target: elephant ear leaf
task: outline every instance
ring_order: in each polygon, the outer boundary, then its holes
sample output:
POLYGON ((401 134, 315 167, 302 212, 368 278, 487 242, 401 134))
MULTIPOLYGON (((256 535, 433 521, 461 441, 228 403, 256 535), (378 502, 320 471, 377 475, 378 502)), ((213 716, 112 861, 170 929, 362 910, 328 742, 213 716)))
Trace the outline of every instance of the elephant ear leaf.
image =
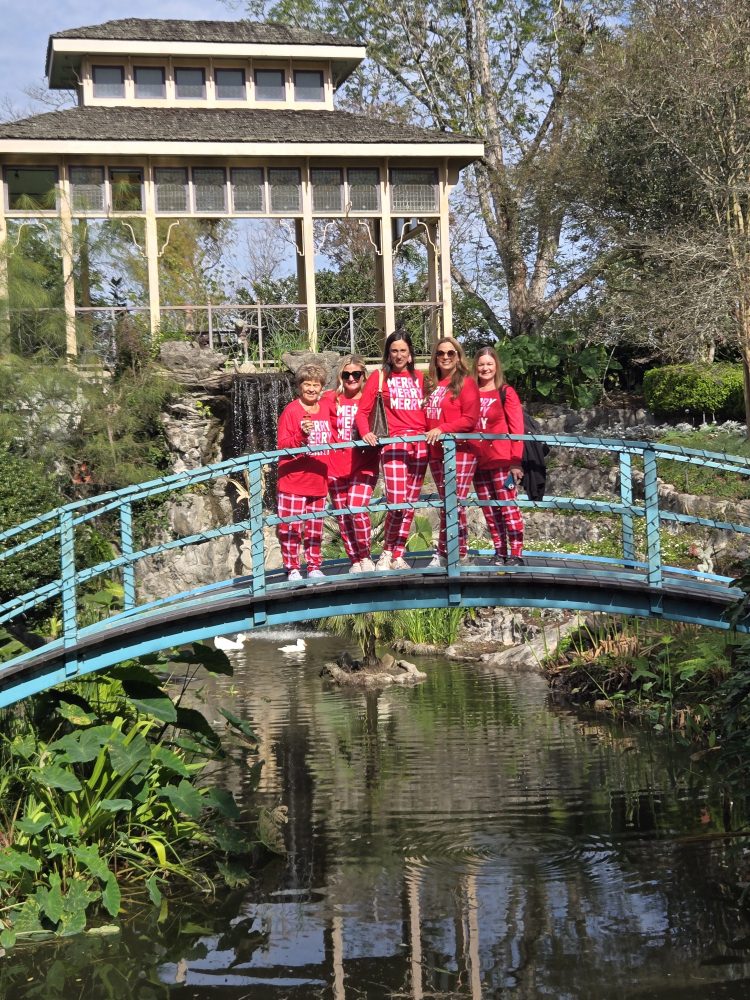
POLYGON ((161 797, 167 798, 176 809, 192 819, 198 819, 206 804, 203 797, 191 783, 183 779, 177 786, 170 785, 161 790, 161 797))

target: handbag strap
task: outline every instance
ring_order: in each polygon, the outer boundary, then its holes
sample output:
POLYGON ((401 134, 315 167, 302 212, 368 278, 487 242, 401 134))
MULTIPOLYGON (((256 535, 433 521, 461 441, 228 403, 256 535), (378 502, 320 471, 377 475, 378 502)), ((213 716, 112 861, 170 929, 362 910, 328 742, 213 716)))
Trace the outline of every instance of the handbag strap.
POLYGON ((382 367, 379 371, 378 395, 382 396, 383 389, 384 375, 382 367))

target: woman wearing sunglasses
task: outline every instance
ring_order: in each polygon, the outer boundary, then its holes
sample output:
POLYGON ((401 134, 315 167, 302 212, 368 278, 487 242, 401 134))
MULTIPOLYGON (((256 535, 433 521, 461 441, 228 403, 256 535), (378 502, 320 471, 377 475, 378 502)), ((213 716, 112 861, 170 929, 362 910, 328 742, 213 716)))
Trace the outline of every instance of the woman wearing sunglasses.
MULTIPOLYGON (((426 402, 427 440, 429 447, 429 464, 440 498, 445 496, 442 437, 445 433, 469 433, 473 431, 479 416, 479 390, 469 372, 461 345, 453 337, 443 337, 435 346, 430 363, 429 373, 431 384, 435 387, 426 402)), ((456 492, 458 500, 467 499, 476 466, 476 456, 470 442, 460 441, 456 443, 456 492)), ((437 551, 430 564, 431 568, 445 567, 447 563, 447 547, 445 513, 441 511, 437 551)), ((459 554, 464 561, 468 555, 468 540, 466 508, 460 505, 458 514, 459 524, 459 554)))
MULTIPOLYGON (((385 341, 382 370, 371 374, 366 384, 356 418, 357 428, 363 440, 371 445, 378 445, 378 437, 369 430, 369 420, 381 383, 383 402, 387 417, 389 436, 413 437, 424 434, 426 429, 424 410, 424 376, 414 367, 412 342, 406 331, 396 330, 385 341)), ((418 500, 427 466, 427 444, 422 440, 400 442, 384 446, 382 450, 382 465, 387 503, 409 503, 418 500)), ((384 523, 384 547, 376 566, 377 571, 410 569, 403 556, 415 512, 413 508, 387 511, 384 523)))
MULTIPOLYGON (((333 506, 338 509, 349 507, 368 507, 378 474, 379 454, 374 448, 355 448, 330 452, 328 464, 328 487, 333 506)), ((365 361, 358 355, 344 356, 339 366, 337 388, 328 395, 335 442, 350 442, 366 376, 365 361)), ((371 558, 371 522, 369 513, 362 512, 357 514, 347 514, 337 518, 344 548, 351 562, 351 573, 372 572, 375 568, 371 558)))

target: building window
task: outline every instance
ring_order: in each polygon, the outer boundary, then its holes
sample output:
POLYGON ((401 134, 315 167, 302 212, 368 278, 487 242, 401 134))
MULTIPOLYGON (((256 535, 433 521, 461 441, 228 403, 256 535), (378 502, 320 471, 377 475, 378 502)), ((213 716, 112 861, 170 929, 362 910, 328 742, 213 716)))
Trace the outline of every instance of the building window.
POLYGON ((201 68, 194 68, 176 67, 174 71, 175 89, 176 99, 205 99, 205 71, 201 68))
POLYGON ((139 99, 162 99, 166 97, 165 72, 162 67, 134 67, 135 97, 139 99))
POLYGON ((375 168, 349 168, 348 173, 349 197, 349 203, 351 211, 379 211, 380 205, 379 171, 375 168))
POLYGON ((217 100, 245 100, 246 96, 245 81, 245 74, 243 69, 220 69, 216 68, 214 76, 215 82, 216 96, 217 100))
POLYGON ((93 97, 98 98, 124 98, 125 94, 124 79, 124 68, 120 66, 94 66, 92 70, 93 80, 93 97))
POLYGON ((192 168, 195 212, 226 212, 226 178, 224 168, 192 168))
POLYGON ((188 197, 187 170, 183 168, 155 168, 156 207, 158 212, 188 212, 188 197))
POLYGON ((71 166, 69 172, 72 212, 77 213, 104 211, 104 171, 102 167, 79 166, 71 166))
POLYGON ((286 97, 285 90, 285 75, 282 69, 256 69, 254 73, 255 91, 255 98, 257 102, 268 101, 285 101, 286 97))
POLYGON ((143 208, 142 195, 142 172, 135 169, 111 168, 110 175, 112 210, 116 212, 141 212, 143 208))
POLYGON ((231 172, 231 177, 234 212, 265 212, 265 196, 263 172, 262 168, 233 168, 231 172))
POLYGON ((56 195, 58 177, 56 168, 37 168, 15 167, 5 169, 5 176, 8 192, 8 209, 15 211, 50 211, 56 208, 57 199, 56 195))
POLYGON ((340 169, 332 168, 313 168, 311 172, 311 176, 313 196, 313 212, 320 212, 329 211, 338 212, 342 211, 342 196, 343 192, 342 173, 340 169))
POLYGON ((296 213, 300 211, 300 171, 296 168, 269 168, 268 174, 270 194, 270 206, 271 212, 291 212, 296 213))
POLYGON ((437 172, 433 169, 399 169, 391 170, 391 206, 393 212, 437 212, 437 172))
POLYGON ((323 74, 321 71, 304 70, 294 70, 295 101, 320 102, 325 100, 323 74))

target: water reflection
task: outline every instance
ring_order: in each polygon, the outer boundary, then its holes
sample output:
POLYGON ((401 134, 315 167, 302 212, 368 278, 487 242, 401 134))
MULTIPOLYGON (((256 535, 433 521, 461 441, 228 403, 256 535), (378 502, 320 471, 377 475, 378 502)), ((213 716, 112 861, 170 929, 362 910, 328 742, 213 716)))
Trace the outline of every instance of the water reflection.
MULTIPOLYGON (((318 675, 321 664, 341 648, 330 639, 308 637, 308 657, 291 663, 277 652, 284 636, 252 639, 235 659, 235 678, 212 681, 204 691, 210 718, 222 703, 255 722, 266 763, 260 792, 269 806, 287 805, 289 857, 261 874, 256 885, 212 903, 174 906, 164 923, 134 918, 117 941, 77 941, 0 967, 0 996, 189 997, 197 1000, 331 997, 335 1000, 394 997, 644 998, 745 997, 750 983, 750 928, 734 902, 744 840, 719 836, 744 821, 745 806, 668 744, 551 706, 545 685, 534 677, 498 678, 473 666, 434 663, 427 683, 415 689, 366 694, 326 688, 318 675), (96 958, 84 952, 97 944, 96 958)), ((226 780, 241 797, 246 764, 240 756, 227 763, 226 780)))

